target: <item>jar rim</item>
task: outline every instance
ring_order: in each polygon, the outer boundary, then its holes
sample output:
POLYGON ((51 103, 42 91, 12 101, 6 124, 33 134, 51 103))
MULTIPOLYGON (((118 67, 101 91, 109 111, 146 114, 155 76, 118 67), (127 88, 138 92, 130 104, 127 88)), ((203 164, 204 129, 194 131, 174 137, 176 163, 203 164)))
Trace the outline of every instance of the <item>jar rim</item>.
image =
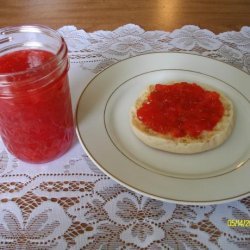
MULTIPOLYGON (((35 24, 33 25, 27 25, 13 26, 9 26, 2 28, 0 28, 0 35, 8 35, 10 34, 18 31, 23 32, 30 32, 43 33, 52 36, 58 40, 60 44, 59 48, 58 49, 54 54, 54 56, 47 61, 42 64, 32 68, 21 71, 15 72, 10 72, 0 73, 0 77, 12 76, 16 76, 25 74, 29 72, 35 71, 42 67, 46 66, 56 61, 61 53, 63 53, 66 44, 64 39, 60 34, 58 31, 51 29, 51 28, 44 25, 35 24)), ((30 48, 23 48, 23 50, 27 50, 30 48)), ((7 47, 4 49, 8 48, 10 49, 14 47, 7 47)), ((0 50, 0 54, 2 51, 4 50, 0 50)), ((66 50, 65 54, 66 52, 67 54, 67 48, 66 50)), ((5 39, 7 38, 2 38, 5 39)))

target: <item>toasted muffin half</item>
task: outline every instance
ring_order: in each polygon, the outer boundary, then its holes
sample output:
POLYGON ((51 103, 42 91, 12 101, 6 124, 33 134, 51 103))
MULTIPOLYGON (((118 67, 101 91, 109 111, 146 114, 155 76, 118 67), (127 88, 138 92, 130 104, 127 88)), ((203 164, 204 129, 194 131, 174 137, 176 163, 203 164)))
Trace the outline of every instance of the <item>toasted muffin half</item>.
MULTIPOLYGON (((232 101, 222 92, 209 86, 192 83, 184 83, 187 84, 194 84, 199 86, 208 94, 212 92, 217 94, 223 107, 223 113, 212 129, 200 129, 199 133, 194 135, 190 134, 186 131, 182 131, 183 135, 174 135, 173 130, 161 132, 149 126, 139 117, 138 112, 142 107, 144 105, 150 105, 151 100, 149 95, 154 91, 156 91, 156 85, 150 85, 145 90, 137 99, 131 109, 130 116, 130 123, 132 130, 138 139, 147 145, 153 148, 173 153, 190 154, 206 151, 217 147, 226 141, 226 140, 230 135, 234 127, 235 113, 232 101)), ((182 82, 180 83, 165 84, 169 86, 175 84, 175 88, 179 84, 185 84, 182 82)), ((162 119, 168 119, 168 116, 162 114, 162 119)), ((189 108, 182 107, 183 112, 189 108)), ((185 93, 179 98, 185 98, 185 93)), ((165 100, 163 100, 161 105, 164 105, 165 100)), ((178 96, 175 102, 178 103, 178 96)), ((160 111, 156 111, 159 115, 160 115, 160 111)), ((181 115, 180 110, 177 115, 181 115)), ((151 112, 150 116, 155 116, 151 112)), ((184 119, 188 119, 187 114, 184 119)), ((199 105, 198 100, 196 105, 199 105)), ((167 125, 167 120, 164 121, 167 125)), ((175 119, 172 116, 171 119, 175 119)))

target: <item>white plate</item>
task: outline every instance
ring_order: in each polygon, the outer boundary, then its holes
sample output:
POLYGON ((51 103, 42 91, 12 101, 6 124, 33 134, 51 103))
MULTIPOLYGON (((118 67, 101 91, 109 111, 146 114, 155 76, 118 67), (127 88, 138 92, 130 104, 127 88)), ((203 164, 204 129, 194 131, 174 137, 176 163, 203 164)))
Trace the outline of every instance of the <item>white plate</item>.
POLYGON ((77 133, 80 141, 89 156, 101 170, 120 183, 133 190, 154 198, 184 204, 213 204, 238 199, 249 195, 250 189, 250 101, 250 77, 244 72, 224 63, 201 56, 181 53, 151 53, 130 58, 115 64, 105 70, 92 79, 82 93, 79 100, 76 113, 77 133), (138 96, 147 85, 159 82, 163 83, 173 81, 191 81, 209 85, 222 91, 233 101, 236 113, 236 122, 232 135, 223 145, 215 149, 202 153, 190 155, 182 155, 164 152, 150 148, 138 140, 131 131, 129 123, 129 110, 138 96))

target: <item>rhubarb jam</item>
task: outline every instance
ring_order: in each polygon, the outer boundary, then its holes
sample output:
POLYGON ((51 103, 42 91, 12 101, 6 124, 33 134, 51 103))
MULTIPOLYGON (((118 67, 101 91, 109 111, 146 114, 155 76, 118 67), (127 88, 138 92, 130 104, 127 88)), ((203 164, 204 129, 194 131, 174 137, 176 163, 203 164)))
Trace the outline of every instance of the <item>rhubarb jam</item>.
MULTIPOLYGON (((24 40, 27 32, 27 39, 39 39, 44 35, 39 43, 41 47, 45 42, 44 49, 36 48, 19 48, 6 53, 6 48, 0 56, 0 134, 5 145, 9 152, 18 158, 24 161, 34 163, 42 163, 50 161, 60 156, 68 150, 72 144, 74 136, 74 128, 70 92, 68 80, 68 67, 67 48, 63 39, 52 30, 42 27, 25 26, 24 28, 13 31, 12 37, 14 42, 16 37, 24 40), (45 50, 47 47, 51 47, 50 51, 45 50), (49 38, 46 37, 49 33, 49 38)), ((35 45, 35 42, 29 44, 35 45)))
POLYGON ((218 92, 206 90, 195 83, 179 82, 171 85, 163 84, 156 84, 152 92, 148 96, 146 101, 137 109, 137 117, 146 126, 154 131, 164 135, 169 135, 175 138, 179 138, 189 136, 193 138, 198 138, 203 131, 212 131, 223 116, 224 112, 224 108, 219 96, 218 92))

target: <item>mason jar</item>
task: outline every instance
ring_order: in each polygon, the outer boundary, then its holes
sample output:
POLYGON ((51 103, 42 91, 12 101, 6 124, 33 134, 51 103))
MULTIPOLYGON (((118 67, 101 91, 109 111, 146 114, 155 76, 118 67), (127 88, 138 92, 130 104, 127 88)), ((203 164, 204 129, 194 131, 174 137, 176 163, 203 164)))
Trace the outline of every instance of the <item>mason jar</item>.
POLYGON ((42 163, 50 161, 64 154, 71 146, 74 136, 74 127, 70 92, 68 78, 69 63, 68 59, 66 43, 59 33, 45 26, 33 25, 9 27, 0 29, 0 135, 8 151, 21 160, 33 163, 42 163))

